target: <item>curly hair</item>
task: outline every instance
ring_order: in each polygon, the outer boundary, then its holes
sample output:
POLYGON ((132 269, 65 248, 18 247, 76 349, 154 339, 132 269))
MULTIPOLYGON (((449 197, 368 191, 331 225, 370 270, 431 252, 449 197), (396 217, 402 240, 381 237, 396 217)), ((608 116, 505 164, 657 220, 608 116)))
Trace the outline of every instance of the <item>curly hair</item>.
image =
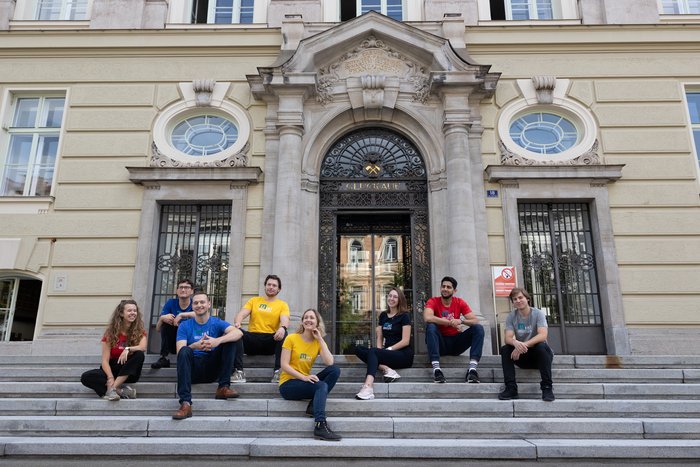
POLYGON ((117 344, 119 334, 123 333, 127 335, 127 346, 134 346, 138 345, 145 333, 142 314, 135 300, 131 299, 127 299, 120 302, 115 309, 111 317, 105 333, 106 342, 110 348, 117 344), (126 328, 127 323, 124 319, 123 314, 125 307, 130 304, 136 306, 137 314, 137 319, 126 328))
POLYGON ((322 318, 318 311, 312 308, 308 308, 310 309, 305 310, 301 317, 302 321, 299 326, 297 330, 297 334, 304 334, 303 318, 306 313, 310 311, 314 313, 316 317, 317 321, 317 328, 320 333, 321 337, 323 337, 326 335, 325 326, 322 318))

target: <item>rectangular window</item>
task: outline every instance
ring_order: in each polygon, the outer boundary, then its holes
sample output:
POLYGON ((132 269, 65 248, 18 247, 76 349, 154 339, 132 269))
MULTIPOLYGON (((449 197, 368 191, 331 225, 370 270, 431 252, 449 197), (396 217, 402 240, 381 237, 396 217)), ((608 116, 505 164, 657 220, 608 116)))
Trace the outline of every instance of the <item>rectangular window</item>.
POLYGON ((662 14, 700 14, 700 0, 661 0, 662 14))
POLYGON ((340 0, 340 21, 346 21, 371 11, 375 11, 398 21, 403 21, 403 0, 340 0))
POLYGON ((195 0, 193 3, 192 16, 192 23, 205 24, 235 24, 239 23, 248 24, 253 23, 254 15, 254 0, 195 0))
POLYGON ((562 2, 558 0, 528 0, 489 0, 491 20, 542 20, 561 19, 567 16, 562 16, 562 2))
POLYGON ((700 97, 700 91, 694 92, 686 91, 686 97, 690 119, 696 157, 698 160, 698 164, 700 165, 700 97))
POLYGON ((7 131, 9 137, 4 156, 0 161, 2 165, 2 178, 0 189, 0 196, 49 196, 52 188, 65 102, 65 96, 18 96, 13 98, 12 115, 7 131))
POLYGON ((36 14, 35 19, 44 21, 55 20, 87 20, 88 0, 37 0, 36 14))

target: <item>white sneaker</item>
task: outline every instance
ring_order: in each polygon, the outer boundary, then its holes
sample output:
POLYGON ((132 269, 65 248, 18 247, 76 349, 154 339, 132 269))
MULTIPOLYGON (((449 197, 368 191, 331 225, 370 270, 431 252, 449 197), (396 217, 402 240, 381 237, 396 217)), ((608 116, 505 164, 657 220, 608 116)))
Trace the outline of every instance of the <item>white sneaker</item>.
POLYGON ((245 374, 243 370, 235 370, 233 374, 231 380, 232 383, 245 383, 246 379, 245 374))
POLYGON ((374 399, 374 397, 373 388, 365 385, 363 385, 360 391, 360 392, 357 393, 355 397, 360 400, 370 400, 374 399))
POLYGON ((387 367, 387 369, 384 373, 383 379, 385 383, 390 383, 396 381, 402 377, 393 369, 387 367))
POLYGON ((275 383, 278 384, 280 379, 280 370, 278 369, 279 370, 275 370, 271 379, 271 383, 275 383))
POLYGON ((117 394, 123 399, 136 399, 137 394, 135 389, 127 385, 125 385, 120 388, 121 389, 117 389, 117 394))
POLYGON ((121 398, 119 394, 117 392, 115 388, 110 388, 103 397, 103 399, 110 401, 119 401, 121 398))

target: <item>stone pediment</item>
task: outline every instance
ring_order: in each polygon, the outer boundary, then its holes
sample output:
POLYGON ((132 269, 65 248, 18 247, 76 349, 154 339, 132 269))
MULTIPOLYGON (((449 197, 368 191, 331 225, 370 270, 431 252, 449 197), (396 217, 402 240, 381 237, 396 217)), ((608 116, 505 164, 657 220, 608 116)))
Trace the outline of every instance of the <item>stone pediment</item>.
POLYGON ((412 83, 415 100, 424 101, 429 93, 429 74, 426 67, 389 46, 385 42, 370 35, 351 50, 330 64, 319 68, 316 77, 316 86, 317 100, 323 104, 332 101, 332 90, 337 83, 350 78, 361 78, 362 89, 382 89, 386 87, 388 77, 412 83))
POLYGON ((402 22, 396 21, 372 11, 354 19, 339 24, 319 33, 304 37, 305 25, 299 22, 295 31, 300 38, 297 43, 286 43, 276 63, 268 67, 260 67, 258 76, 248 76, 253 92, 259 99, 277 93, 280 89, 293 87, 306 89, 305 94, 326 105, 341 96, 350 99, 353 108, 360 106, 372 108, 391 107, 400 94, 422 103, 426 101, 435 87, 461 85, 480 88, 487 94, 493 91, 498 74, 488 73, 490 67, 471 63, 464 48, 458 53, 451 45, 449 40, 402 22))

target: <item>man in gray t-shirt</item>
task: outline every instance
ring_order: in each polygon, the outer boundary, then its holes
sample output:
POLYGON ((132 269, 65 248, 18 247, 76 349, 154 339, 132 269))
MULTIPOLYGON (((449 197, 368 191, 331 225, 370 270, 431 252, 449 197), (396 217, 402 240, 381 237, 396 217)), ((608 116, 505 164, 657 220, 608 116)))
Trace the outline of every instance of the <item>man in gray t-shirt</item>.
POLYGON ((543 401, 555 401, 552 386, 551 372, 553 353, 547 343, 548 327, 545 314, 540 309, 530 307, 530 297, 527 291, 521 288, 515 288, 511 291, 510 298, 515 309, 510 313, 506 320, 505 343, 500 350, 505 387, 497 396, 502 400, 518 399, 518 392, 515 377, 515 365, 521 368, 535 368, 540 369, 542 397, 543 401))

